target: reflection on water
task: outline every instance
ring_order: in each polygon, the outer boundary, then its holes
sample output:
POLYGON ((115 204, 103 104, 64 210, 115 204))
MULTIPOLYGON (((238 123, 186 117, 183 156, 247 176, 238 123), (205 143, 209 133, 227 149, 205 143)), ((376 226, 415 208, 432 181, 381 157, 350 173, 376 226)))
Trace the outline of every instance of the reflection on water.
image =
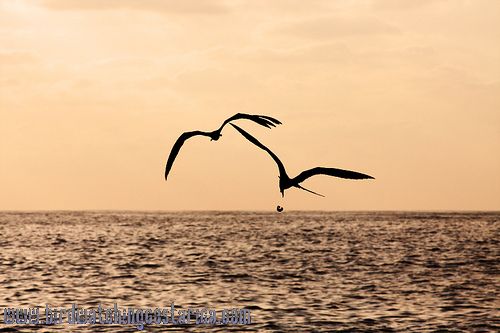
MULTIPOLYGON (((201 326, 147 326, 145 331, 176 331, 211 332, 234 331, 285 332, 377 331, 396 332, 445 330, 486 332, 498 330, 500 239, 500 213, 339 213, 305 212, 264 213, 242 212, 160 213, 152 212, 0 212, 0 307, 54 306, 68 308, 73 302, 83 307, 112 306, 115 302, 121 307, 169 307, 172 301, 183 308, 251 308, 253 324, 248 326, 213 327, 201 326)), ((0 332, 41 331, 76 330, 68 325, 52 327, 28 327, 5 325, 1 316, 0 332)), ((78 331, 135 332, 137 328, 131 326, 77 326, 78 331)))

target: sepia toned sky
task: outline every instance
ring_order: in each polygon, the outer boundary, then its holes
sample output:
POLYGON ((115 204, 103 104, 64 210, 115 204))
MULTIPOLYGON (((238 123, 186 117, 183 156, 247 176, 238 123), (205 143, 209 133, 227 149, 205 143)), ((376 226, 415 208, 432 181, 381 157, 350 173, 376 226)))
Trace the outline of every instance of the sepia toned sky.
POLYGON ((247 0, 163 1, 155 0, 0 0, 0 210, 38 209, 273 210, 278 203, 288 209, 363 210, 500 210, 500 2, 495 0, 361 0, 357 1, 247 0), (327 196, 322 198, 297 189, 288 189, 283 200, 279 192, 277 166, 265 152, 252 145, 228 125, 217 143, 201 136, 188 141, 179 154, 167 183, 163 177, 165 162, 172 145, 182 132, 195 129, 212 130, 235 112, 265 114, 281 119, 283 125, 271 130, 241 120, 237 123, 273 150, 284 163, 291 177, 313 166, 329 166, 360 171, 377 177, 370 181, 353 181, 317 176, 301 184, 327 196))

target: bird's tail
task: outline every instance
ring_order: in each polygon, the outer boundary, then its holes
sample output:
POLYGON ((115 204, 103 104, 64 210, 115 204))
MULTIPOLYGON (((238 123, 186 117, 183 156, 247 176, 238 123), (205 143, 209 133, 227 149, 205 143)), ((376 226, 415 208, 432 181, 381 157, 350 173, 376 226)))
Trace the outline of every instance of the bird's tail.
POLYGON ((326 197, 324 195, 320 194, 305 188, 297 184, 296 187, 311 193, 322 197, 326 197))

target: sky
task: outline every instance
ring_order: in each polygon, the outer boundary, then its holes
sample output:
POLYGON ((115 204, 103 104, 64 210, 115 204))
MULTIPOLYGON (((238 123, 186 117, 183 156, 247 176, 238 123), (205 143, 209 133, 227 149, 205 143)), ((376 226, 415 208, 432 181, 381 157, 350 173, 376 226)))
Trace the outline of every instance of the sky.
POLYGON ((88 209, 167 210, 272 210, 279 204, 287 210, 500 210, 500 0, 337 0, 275 0, 190 0, 178 1, 140 0, 0 0, 0 210, 84 210, 88 209), (185 142, 167 182, 164 178, 165 159, 178 136, 187 130, 215 130, 225 119, 238 112, 270 115, 284 123, 270 130, 243 120, 237 123, 279 155, 291 177, 314 166, 345 168, 371 174, 376 180, 354 181, 317 175, 301 184, 323 195, 324 199, 298 189, 288 189, 282 199, 278 186, 278 169, 271 158, 228 126, 217 143, 201 136, 185 142))

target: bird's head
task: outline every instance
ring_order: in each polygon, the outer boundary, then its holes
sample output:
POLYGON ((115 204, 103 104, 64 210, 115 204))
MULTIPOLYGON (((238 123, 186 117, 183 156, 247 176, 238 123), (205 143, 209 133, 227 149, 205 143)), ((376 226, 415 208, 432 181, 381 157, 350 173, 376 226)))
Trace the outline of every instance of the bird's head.
POLYGON ((280 180, 279 185, 280 192, 282 196, 283 199, 284 196, 284 191, 285 189, 282 183, 281 182, 281 178, 282 177, 278 176, 279 180, 280 180))
POLYGON ((217 141, 222 135, 220 131, 216 131, 212 132, 210 136, 212 142, 213 141, 217 141))

